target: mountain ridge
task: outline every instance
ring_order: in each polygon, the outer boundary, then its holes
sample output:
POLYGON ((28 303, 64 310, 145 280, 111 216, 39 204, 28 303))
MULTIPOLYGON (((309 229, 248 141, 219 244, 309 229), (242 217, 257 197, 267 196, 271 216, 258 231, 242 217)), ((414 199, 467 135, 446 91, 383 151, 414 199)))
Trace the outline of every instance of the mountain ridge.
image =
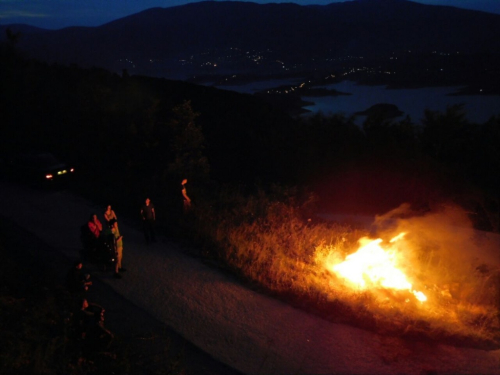
MULTIPOLYGON (((158 61, 179 64, 180 59, 195 66, 206 56, 206 61, 219 61, 219 66, 223 66, 223 56, 229 51, 241 51, 239 58, 244 60, 244 53, 260 53, 267 63, 279 61, 288 65, 308 65, 309 70, 314 63, 347 56, 384 57, 399 51, 463 53, 500 53, 500 40, 495 36, 500 34, 500 15, 452 7, 421 4, 406 0, 359 0, 347 2, 305 6, 290 3, 266 4, 227 1, 223 2, 206 1, 167 8, 153 8, 95 27, 75 27, 46 31, 37 29, 33 32, 24 30, 18 45, 20 49, 32 56, 49 62, 74 63, 84 66, 96 65, 116 71, 141 66, 137 73, 148 72, 148 62, 158 61), (127 59, 134 63, 122 63, 127 59)), ((245 60, 247 66, 259 65, 245 60)), ((15 32, 19 27, 10 26, 15 32)))

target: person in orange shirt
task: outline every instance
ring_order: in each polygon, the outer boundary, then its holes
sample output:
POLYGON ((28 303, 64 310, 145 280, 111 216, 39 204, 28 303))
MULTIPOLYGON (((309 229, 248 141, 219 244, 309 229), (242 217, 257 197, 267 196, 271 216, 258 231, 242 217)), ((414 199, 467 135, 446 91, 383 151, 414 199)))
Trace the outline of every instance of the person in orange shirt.
POLYGON ((122 266, 123 250, 123 237, 120 233, 118 228, 118 224, 115 220, 114 223, 111 229, 111 231, 114 237, 115 249, 116 253, 115 272, 114 276, 117 278, 121 278, 121 274, 118 272, 122 271, 126 271, 125 270, 122 266))
POLYGON ((183 198, 183 205, 184 213, 186 213, 190 210, 191 206, 191 200, 187 194, 187 192, 186 185, 188 181, 187 179, 183 179, 181 183, 181 191, 183 198))

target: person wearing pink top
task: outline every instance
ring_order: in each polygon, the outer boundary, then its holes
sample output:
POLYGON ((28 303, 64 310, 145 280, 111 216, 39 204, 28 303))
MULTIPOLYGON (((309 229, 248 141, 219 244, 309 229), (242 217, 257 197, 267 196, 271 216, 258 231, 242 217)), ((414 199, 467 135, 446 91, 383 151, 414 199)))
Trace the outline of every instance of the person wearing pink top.
POLYGON ((88 223, 88 227, 89 229, 96 239, 99 238, 103 228, 101 223, 97 217, 97 215, 96 214, 92 214, 90 218, 88 223))

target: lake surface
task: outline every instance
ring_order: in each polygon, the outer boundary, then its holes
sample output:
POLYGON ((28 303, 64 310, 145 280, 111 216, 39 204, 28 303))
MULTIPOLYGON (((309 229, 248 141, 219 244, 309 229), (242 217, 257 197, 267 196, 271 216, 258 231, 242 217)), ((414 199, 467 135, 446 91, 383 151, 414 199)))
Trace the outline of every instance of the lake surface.
POLYGON ((313 112, 321 111, 326 114, 337 113, 342 113, 349 115, 359 111, 363 111, 376 104, 383 103, 395 104, 405 114, 399 120, 409 115, 414 123, 420 123, 426 109, 444 112, 448 106, 456 104, 464 104, 464 109, 468 120, 472 122, 485 123, 491 116, 500 114, 500 96, 473 95, 461 96, 448 96, 448 94, 456 92, 460 87, 431 87, 415 89, 387 89, 383 86, 368 86, 358 85, 352 81, 344 81, 337 84, 328 85, 324 87, 352 94, 348 96, 324 97, 308 97, 303 99, 316 103, 305 108, 313 112))
MULTIPOLYGON (((420 124, 423 117, 425 109, 444 112, 448 106, 456 104, 464 104, 464 109, 468 120, 477 123, 485 123, 492 115, 500 115, 500 96, 473 95, 461 96, 448 96, 448 94, 456 92, 460 87, 431 87, 415 89, 387 89, 383 86, 367 86, 359 85, 352 81, 341 81, 343 82, 317 87, 324 87, 353 95, 343 96, 302 97, 305 101, 314 102, 314 105, 304 107, 314 113, 320 111, 326 114, 342 113, 348 116, 360 111, 364 111, 373 105, 381 103, 388 103, 396 105, 405 114, 395 120, 403 119, 408 114, 414 123, 420 124)), ((252 94, 258 91, 283 85, 300 83, 304 81, 299 79, 292 80, 286 79, 282 80, 261 81, 237 86, 218 86, 222 89, 252 94)), ((364 116, 359 116, 357 122, 362 122, 364 116)))

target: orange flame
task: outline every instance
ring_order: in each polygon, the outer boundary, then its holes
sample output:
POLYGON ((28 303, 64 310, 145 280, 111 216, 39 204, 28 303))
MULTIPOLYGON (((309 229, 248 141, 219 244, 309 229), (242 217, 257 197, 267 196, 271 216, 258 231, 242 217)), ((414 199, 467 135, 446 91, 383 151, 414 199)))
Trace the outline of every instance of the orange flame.
MULTIPOLYGON (((380 246, 382 239, 371 240, 367 238, 363 238, 359 240, 361 246, 358 251, 347 256, 344 262, 335 265, 331 268, 337 275, 345 279, 360 289, 366 289, 374 287, 378 287, 410 291, 419 301, 423 302, 428 299, 423 293, 412 289, 412 285, 408 280, 405 274, 401 270, 397 268, 397 251, 393 250, 385 250, 380 246)), ((393 243, 404 237, 405 233, 401 233, 389 242, 393 243)))

